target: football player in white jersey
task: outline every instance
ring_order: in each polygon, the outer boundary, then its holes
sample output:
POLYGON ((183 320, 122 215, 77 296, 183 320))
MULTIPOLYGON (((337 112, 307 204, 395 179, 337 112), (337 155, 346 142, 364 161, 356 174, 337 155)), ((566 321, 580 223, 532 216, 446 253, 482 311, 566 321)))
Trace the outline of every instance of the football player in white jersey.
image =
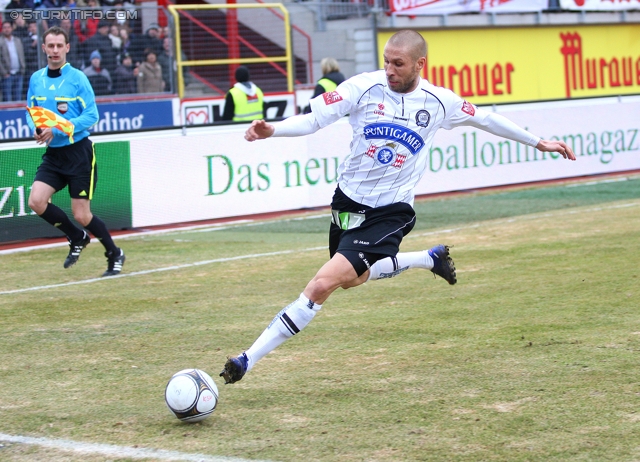
POLYGON ((429 150, 436 130, 467 125, 534 147, 540 151, 560 153, 565 159, 576 160, 573 150, 563 142, 543 140, 521 128, 501 115, 485 111, 467 102, 451 91, 433 85, 420 77, 426 62, 426 42, 416 31, 402 30, 392 36, 384 47, 384 70, 361 74, 346 80, 334 91, 323 94, 311 100, 311 113, 291 117, 281 122, 271 124, 261 120, 253 121, 244 138, 250 142, 276 136, 300 136, 313 133, 348 114, 353 131, 350 154, 338 169, 338 185, 331 204, 332 218, 329 240, 330 260, 324 264, 295 301, 280 311, 249 349, 237 357, 229 357, 221 374, 227 384, 237 382, 264 356, 308 325, 330 294, 338 288, 351 288, 370 280, 393 277, 410 268, 429 269, 452 285, 457 282, 455 268, 446 245, 438 245, 426 251, 399 253, 400 241, 415 225, 415 213, 413 209, 414 189, 426 170, 429 150))

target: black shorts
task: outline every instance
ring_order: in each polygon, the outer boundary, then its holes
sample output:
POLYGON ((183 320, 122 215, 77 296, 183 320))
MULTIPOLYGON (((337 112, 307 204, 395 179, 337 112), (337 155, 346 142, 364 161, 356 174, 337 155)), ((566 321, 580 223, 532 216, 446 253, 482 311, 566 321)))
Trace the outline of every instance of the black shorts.
POLYGON ((332 201, 332 219, 329 238, 329 248, 331 258, 337 252, 346 257, 353 266, 359 276, 363 274, 377 261, 390 256, 395 256, 399 251, 399 247, 402 240, 414 227, 416 218, 415 213, 411 205, 401 202, 373 208, 357 203, 346 196, 338 187, 332 201))
POLYGON ((36 172, 35 181, 41 181, 59 191, 68 185, 70 198, 81 198, 91 200, 97 183, 97 166, 92 142, 87 137, 71 145, 59 147, 48 147, 42 157, 43 161, 36 172))

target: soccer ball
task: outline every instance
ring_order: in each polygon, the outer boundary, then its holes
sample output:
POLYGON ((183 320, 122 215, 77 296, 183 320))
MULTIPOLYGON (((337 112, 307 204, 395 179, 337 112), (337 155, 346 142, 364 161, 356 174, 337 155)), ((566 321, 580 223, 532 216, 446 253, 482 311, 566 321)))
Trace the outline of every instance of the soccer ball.
POLYGON ((170 411, 180 420, 186 422, 197 422, 203 420, 213 413, 216 408, 218 401, 218 389, 215 383, 208 374, 198 369, 185 369, 174 374, 169 381, 165 390, 165 401, 170 411))

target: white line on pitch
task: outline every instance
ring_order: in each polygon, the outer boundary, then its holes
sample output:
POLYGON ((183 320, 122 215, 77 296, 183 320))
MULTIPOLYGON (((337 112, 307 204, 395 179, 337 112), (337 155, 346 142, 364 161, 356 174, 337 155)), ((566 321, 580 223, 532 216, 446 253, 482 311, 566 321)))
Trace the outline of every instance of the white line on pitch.
MULTIPOLYGON (((204 265, 245 259, 288 254, 299 252, 308 252, 326 249, 326 246, 295 250, 286 250, 266 253, 245 255, 203 261, 186 264, 122 274, 106 278, 96 278, 85 280, 43 286, 39 286, 0 292, 1 295, 20 293, 31 291, 42 290, 90 283, 121 278, 174 270, 204 265)), ((416 238, 416 237, 450 233, 463 230, 476 228, 484 224, 491 224, 509 223, 521 220, 527 220, 545 217, 551 217, 564 214, 576 214, 599 211, 609 209, 624 208, 638 206, 640 202, 633 202, 600 207, 593 207, 588 209, 574 210, 560 210, 553 213, 540 213, 499 220, 491 222, 475 223, 465 226, 447 229, 443 229, 410 235, 406 238, 416 238)))
POLYGON ((251 460, 232 457, 216 456, 210 456, 202 454, 192 454, 166 450, 147 448, 137 448, 107 444, 90 443, 80 442, 70 440, 36 437, 16 436, 0 433, 0 441, 14 443, 41 446, 66 451, 70 451, 80 453, 90 453, 103 455, 109 457, 140 459, 148 459, 174 461, 215 462, 268 462, 264 461, 251 460))
MULTIPOLYGON (((260 226, 276 222, 275 221, 237 220, 218 224, 197 225, 182 227, 175 227, 158 230, 151 230, 121 234, 113 237, 117 240, 134 237, 139 237, 162 234, 168 235, 189 232, 207 232, 220 231, 237 228, 243 226, 260 226)), ((3 250, 0 250, 0 255, 31 251, 52 248, 69 246, 67 242, 62 241, 54 243, 22 247, 3 250)), ((279 220, 277 222, 298 221, 321 218, 330 217, 327 213, 322 215, 315 215, 279 220)), ((99 242, 95 237, 90 242, 99 242)))
POLYGON ((121 274, 116 276, 95 278, 85 280, 56 284, 18 289, 0 292, 0 295, 4 295, 56 288, 85 284, 122 278, 150 274, 160 272, 176 270, 216 263, 220 263, 251 258, 256 258, 288 254, 302 252, 307 252, 321 250, 326 250, 327 246, 318 247, 295 250, 286 250, 266 253, 243 255, 232 257, 214 259, 166 267, 121 274))

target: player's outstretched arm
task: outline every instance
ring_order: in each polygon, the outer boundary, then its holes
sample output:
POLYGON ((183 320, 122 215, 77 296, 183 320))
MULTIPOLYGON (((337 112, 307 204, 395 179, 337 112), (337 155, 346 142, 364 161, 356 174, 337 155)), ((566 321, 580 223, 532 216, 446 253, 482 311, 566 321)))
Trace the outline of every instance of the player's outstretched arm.
POLYGON ((259 120, 254 120, 246 131, 245 134, 245 139, 250 142, 261 139, 265 139, 273 135, 275 129, 273 125, 268 123, 261 119, 259 120))
POLYGON ((536 147, 539 151, 546 152, 557 152, 561 154, 563 158, 576 161, 575 155, 573 151, 565 142, 561 141, 549 140, 545 140, 541 139, 536 147))

